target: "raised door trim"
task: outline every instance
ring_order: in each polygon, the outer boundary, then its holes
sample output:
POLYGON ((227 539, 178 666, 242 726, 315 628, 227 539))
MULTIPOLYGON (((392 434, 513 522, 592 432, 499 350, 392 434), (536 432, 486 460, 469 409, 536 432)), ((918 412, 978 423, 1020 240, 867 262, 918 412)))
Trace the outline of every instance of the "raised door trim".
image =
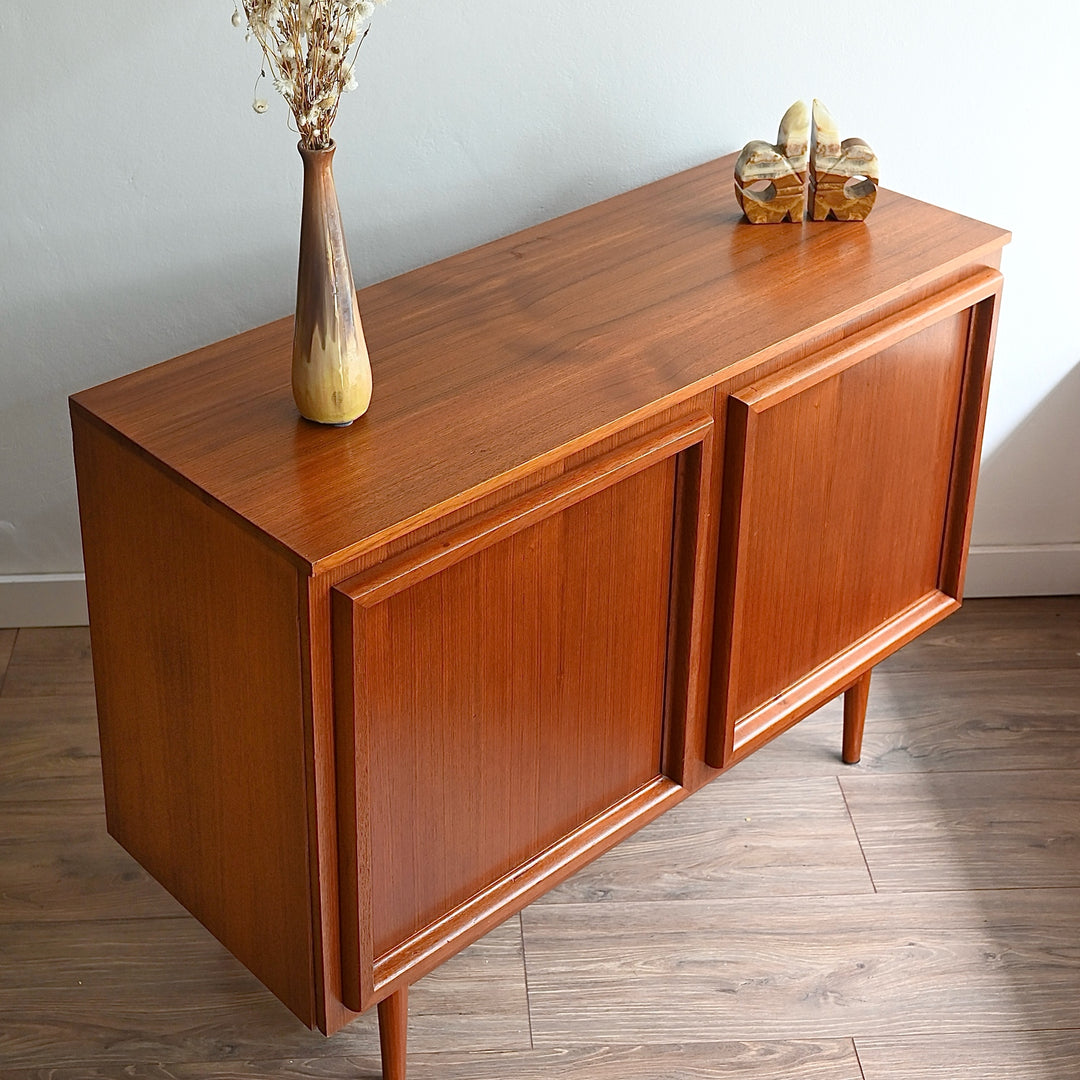
POLYGON ((482 515, 335 586, 331 591, 335 694, 342 999, 349 1008, 361 1012, 405 984, 409 984, 686 795, 681 779, 688 762, 695 755, 687 733, 702 729, 708 696, 697 674, 706 667, 707 620, 711 615, 709 524, 712 487, 713 418, 705 413, 693 413, 583 464, 530 493, 482 515), (668 592, 667 671, 661 763, 662 773, 383 955, 375 956, 371 932, 370 891, 365 878, 371 871, 366 729, 355 693, 360 673, 356 644, 365 610, 486 548, 671 457, 676 459, 672 538, 672 578, 668 592))

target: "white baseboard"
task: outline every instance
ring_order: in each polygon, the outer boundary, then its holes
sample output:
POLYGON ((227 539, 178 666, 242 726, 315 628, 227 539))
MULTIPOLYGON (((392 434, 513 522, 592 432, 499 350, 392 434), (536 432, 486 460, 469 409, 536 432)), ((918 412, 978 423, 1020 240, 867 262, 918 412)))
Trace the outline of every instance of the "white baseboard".
POLYGON ((0 575, 0 628, 64 626, 88 625, 88 617, 84 575, 80 573, 38 574, 0 575))
POLYGON ((994 597, 1080 594, 1080 543, 1038 545, 981 545, 972 547, 969 554, 964 594, 969 597, 994 597))

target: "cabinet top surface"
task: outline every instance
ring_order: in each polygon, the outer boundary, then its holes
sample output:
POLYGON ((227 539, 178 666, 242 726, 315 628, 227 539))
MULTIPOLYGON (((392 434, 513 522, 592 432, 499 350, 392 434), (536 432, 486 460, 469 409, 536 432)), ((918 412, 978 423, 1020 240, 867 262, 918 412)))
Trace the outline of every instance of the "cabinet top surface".
POLYGON ((993 262, 1008 233, 883 189, 867 223, 747 224, 732 197, 732 155, 364 289, 359 297, 375 385, 370 411, 348 429, 325 428, 298 418, 290 392, 292 319, 286 318, 76 395, 72 407, 126 436, 147 453, 247 520, 305 565, 327 565, 370 547, 615 427, 760 362, 973 263, 993 262))

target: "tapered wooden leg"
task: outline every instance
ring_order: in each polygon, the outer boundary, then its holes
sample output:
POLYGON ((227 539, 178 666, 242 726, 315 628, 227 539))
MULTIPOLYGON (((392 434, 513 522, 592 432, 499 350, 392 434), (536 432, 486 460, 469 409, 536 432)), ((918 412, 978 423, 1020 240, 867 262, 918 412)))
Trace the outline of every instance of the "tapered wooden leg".
POLYGON ((408 1010, 408 991, 407 987, 390 995, 378 1004, 378 1011, 383 1080, 406 1080, 406 1057, 408 1010))
POLYGON ((854 764, 860 760, 871 676, 872 672, 868 671, 845 691, 844 700, 843 752, 843 763, 854 764))

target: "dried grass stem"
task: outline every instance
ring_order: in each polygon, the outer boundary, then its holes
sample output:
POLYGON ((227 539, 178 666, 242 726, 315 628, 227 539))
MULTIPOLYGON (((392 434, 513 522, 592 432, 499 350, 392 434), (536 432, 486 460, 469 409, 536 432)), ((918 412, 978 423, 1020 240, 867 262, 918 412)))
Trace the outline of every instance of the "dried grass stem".
POLYGON ((353 66, 359 49, 371 27, 361 27, 370 16, 374 6, 371 0, 242 0, 249 31, 259 43, 275 85, 290 107, 303 149, 328 149, 333 145, 330 129, 337 114, 341 93, 354 88, 353 66))

